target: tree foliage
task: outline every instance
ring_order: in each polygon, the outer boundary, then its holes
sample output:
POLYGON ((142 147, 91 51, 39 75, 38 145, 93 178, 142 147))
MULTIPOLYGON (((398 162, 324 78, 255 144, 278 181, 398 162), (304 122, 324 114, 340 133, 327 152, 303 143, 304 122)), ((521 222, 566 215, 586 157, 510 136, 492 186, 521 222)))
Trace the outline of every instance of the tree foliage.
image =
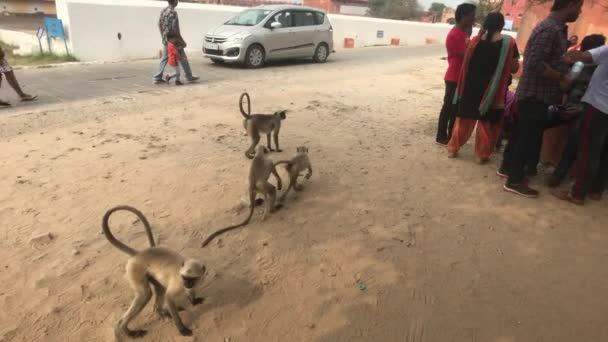
POLYGON ((430 7, 428 11, 433 12, 442 13, 447 6, 443 3, 433 2, 430 7))
POLYGON ((418 18, 422 12, 422 10, 417 0, 369 0, 370 15, 379 18, 402 20, 413 20, 418 18))

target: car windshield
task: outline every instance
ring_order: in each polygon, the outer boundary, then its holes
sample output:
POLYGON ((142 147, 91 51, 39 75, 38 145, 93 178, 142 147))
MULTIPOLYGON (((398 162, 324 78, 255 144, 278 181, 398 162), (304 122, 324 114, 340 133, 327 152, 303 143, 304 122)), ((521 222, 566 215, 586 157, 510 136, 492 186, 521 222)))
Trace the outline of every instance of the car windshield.
POLYGON ((250 26, 254 26, 258 24, 272 12, 272 11, 265 9, 254 9, 250 10, 246 10, 235 17, 226 22, 225 25, 250 26))

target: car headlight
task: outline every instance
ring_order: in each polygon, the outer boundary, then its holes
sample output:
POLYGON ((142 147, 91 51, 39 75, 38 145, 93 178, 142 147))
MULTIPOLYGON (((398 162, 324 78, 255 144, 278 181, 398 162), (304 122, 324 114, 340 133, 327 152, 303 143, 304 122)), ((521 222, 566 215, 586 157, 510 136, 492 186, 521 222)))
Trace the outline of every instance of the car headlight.
POLYGON ((236 43, 241 42, 245 39, 250 36, 250 33, 246 32, 244 32, 242 33, 236 34, 232 36, 227 39, 228 42, 236 43))

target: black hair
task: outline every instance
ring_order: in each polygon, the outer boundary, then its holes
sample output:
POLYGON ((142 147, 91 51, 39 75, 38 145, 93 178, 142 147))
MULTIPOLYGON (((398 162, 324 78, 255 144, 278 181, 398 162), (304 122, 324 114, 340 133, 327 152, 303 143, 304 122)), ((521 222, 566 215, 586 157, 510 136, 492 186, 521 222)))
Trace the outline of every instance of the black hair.
POLYGON ((487 32, 486 40, 489 41, 491 40, 493 35, 502 31, 503 27, 504 29, 505 21, 504 16, 499 12, 492 12, 487 15, 483 23, 483 27, 487 32))
POLYGON ((471 14, 475 12, 477 7, 475 5, 468 3, 463 3, 458 6, 455 12, 455 17, 456 23, 459 23, 462 19, 463 17, 471 14))
POLYGON ((173 6, 177 4, 178 2, 178 0, 167 0, 168 4, 171 6, 173 6))
POLYGON ((601 34, 593 34, 585 37, 582 41, 580 50, 584 52, 585 51, 591 50, 602 46, 605 45, 606 41, 606 37, 601 34))
POLYGON ((577 5, 584 0, 554 0, 553 7, 552 5, 551 12, 563 10, 564 9, 571 5, 577 5))

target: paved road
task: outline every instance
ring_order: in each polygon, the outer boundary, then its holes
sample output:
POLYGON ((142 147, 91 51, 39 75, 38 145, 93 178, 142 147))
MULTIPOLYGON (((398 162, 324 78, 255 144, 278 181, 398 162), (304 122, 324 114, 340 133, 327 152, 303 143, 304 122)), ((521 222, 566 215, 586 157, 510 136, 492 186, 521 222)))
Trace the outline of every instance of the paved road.
MULTIPOLYGON (((40 100, 27 104, 18 103, 8 85, 3 83, 0 92, 0 98, 10 100, 16 104, 12 109, 5 109, 1 112, 9 112, 18 108, 42 106, 54 103, 113 96, 123 96, 154 91, 162 87, 170 90, 169 86, 153 85, 151 75, 157 70, 158 60, 143 60, 130 62, 93 65, 68 66, 46 69, 25 69, 16 71, 18 79, 27 92, 38 94, 40 100)), ((295 61, 275 63, 263 69, 249 70, 234 66, 217 66, 197 55, 190 57, 194 73, 202 78, 198 86, 231 79, 236 80, 258 74, 283 72, 287 73, 295 68, 329 68, 349 66, 364 66, 373 63, 388 63, 395 60, 422 57, 441 57, 445 48, 441 46, 422 46, 418 47, 390 47, 357 49, 342 51, 331 56, 327 64, 315 65, 308 61, 295 61)))

